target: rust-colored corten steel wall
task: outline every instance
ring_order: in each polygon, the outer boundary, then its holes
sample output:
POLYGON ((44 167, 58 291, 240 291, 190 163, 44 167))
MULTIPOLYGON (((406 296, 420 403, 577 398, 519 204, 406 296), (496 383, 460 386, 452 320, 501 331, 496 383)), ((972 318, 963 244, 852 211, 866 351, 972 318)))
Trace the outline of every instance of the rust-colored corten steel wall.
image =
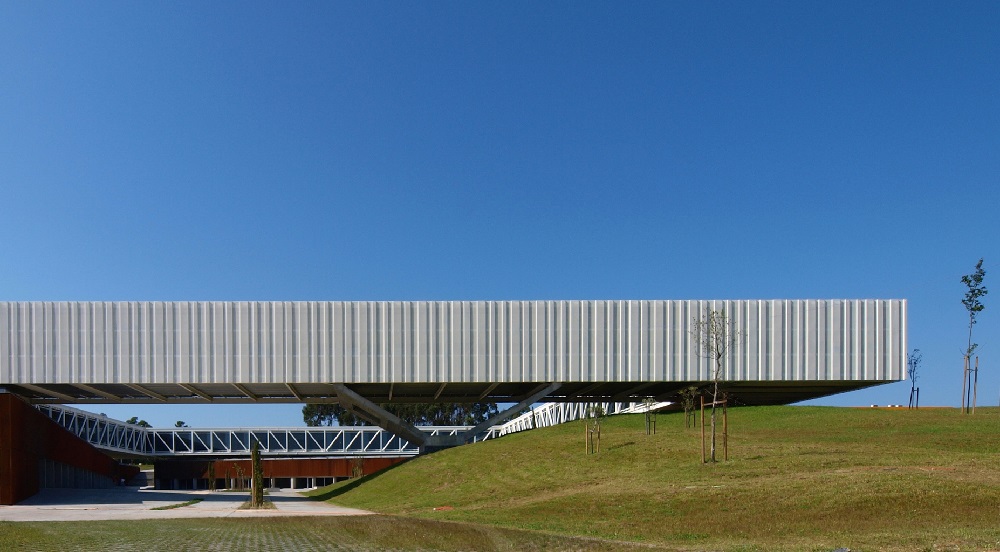
POLYGON ((123 477, 127 479, 137 474, 138 468, 120 465, 114 460, 60 426, 16 396, 8 393, 0 393, 0 504, 9 505, 22 501, 37 493, 43 485, 39 478, 40 461, 49 460, 102 476, 113 482, 123 477))
MULTIPOLYGON (((335 458, 331 459, 262 459, 263 478, 331 477, 343 478, 355 475, 353 471, 355 466, 361 467, 362 473, 367 475, 404 461, 407 458, 366 458, 359 462, 353 459, 335 458)), ((247 479, 252 472, 251 462, 247 460, 223 460, 207 461, 169 460, 156 462, 154 471, 157 479, 165 480, 176 479, 209 479, 209 465, 215 463, 215 478, 220 479, 237 477, 236 465, 247 479)))

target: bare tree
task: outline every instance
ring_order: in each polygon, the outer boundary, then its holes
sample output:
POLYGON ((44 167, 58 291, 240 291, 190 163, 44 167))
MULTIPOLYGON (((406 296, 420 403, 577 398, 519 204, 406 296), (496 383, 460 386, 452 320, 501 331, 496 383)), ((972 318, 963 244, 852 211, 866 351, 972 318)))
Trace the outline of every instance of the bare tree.
POLYGON ((916 387, 916 382, 919 376, 918 373, 920 363, 922 359, 922 355, 919 349, 914 349, 911 353, 907 354, 907 374, 911 382, 911 389, 908 407, 910 408, 919 407, 919 388, 916 387))
POLYGON ((716 462, 716 407, 719 403, 720 384, 725 378, 725 360, 730 350, 741 341, 742 335, 735 327, 723 308, 719 310, 710 309, 705 317, 701 318, 696 316, 693 320, 692 336, 699 355, 710 360, 713 365, 711 394, 712 398, 711 413, 711 449, 710 462, 716 462))
POLYGON ((973 354, 978 345, 972 341, 972 331, 975 324, 977 315, 985 308, 980 299, 989 293, 983 283, 985 272, 983 268, 983 257, 976 264, 975 271, 971 274, 962 276, 961 281, 968 289, 962 301, 969 314, 969 328, 968 345, 964 357, 962 405, 964 411, 968 412, 969 407, 974 409, 975 395, 978 378, 978 361, 974 372, 971 366, 973 354))

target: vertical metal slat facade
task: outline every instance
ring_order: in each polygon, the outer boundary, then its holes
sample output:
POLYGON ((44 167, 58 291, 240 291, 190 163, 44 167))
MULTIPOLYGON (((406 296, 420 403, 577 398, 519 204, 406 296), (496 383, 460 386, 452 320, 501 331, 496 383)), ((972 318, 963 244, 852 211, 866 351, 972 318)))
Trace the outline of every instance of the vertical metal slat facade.
POLYGON ((704 381, 710 379, 709 363, 698 355, 690 334, 694 319, 712 310, 725 310, 744 337, 726 358, 726 379, 733 381, 891 381, 905 378, 906 300, 767 300, 649 301, 373 302, 0 302, 0 384, 115 383, 367 383, 704 381))

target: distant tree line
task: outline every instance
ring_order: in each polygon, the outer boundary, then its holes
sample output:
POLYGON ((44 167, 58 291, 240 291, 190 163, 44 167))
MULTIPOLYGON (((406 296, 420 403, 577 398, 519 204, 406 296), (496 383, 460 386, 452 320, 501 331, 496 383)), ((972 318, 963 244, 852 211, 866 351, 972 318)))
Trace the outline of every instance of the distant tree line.
POLYGON ((145 428, 149 428, 152 426, 145 420, 141 420, 136 416, 134 416, 125 421, 127 424, 134 425, 145 428))
MULTIPOLYGON (((383 403, 379 406, 402 420, 417 426, 454 426, 475 425, 484 421, 498 413, 497 403, 383 403)), ((366 426, 372 424, 361 418, 351 411, 338 404, 308 404, 303 407, 303 419, 307 426, 366 426)))

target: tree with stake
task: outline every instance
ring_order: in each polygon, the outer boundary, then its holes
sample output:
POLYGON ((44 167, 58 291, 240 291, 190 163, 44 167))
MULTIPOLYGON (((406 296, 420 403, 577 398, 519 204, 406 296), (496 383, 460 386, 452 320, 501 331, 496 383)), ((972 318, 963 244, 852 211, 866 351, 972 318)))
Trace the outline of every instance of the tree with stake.
POLYGON ((599 453, 600 449, 600 426, 601 420, 606 414, 604 408, 600 405, 595 405, 588 408, 584 416, 585 428, 586 450, 588 454, 599 453))
POLYGON ((915 383, 918 378, 919 365, 922 359, 922 355, 919 349, 914 349, 913 352, 907 355, 907 374, 911 381, 911 389, 908 408, 919 408, 919 388, 916 387, 915 383))
POLYGON ((725 309, 717 310, 711 309, 704 318, 694 317, 691 332, 695 347, 702 357, 708 359, 714 365, 712 370, 711 439, 711 449, 710 462, 716 462, 716 407, 719 403, 720 383, 725 379, 724 362, 730 350, 740 342, 741 335, 727 315, 725 309))
POLYGON ((652 410, 652 409, 656 402, 654 398, 650 397, 645 397, 642 402, 645 407, 645 417, 646 435, 655 434, 656 416, 656 412, 652 410))
POLYGON ((969 328, 968 345, 964 357, 962 404, 963 410, 968 413, 970 407, 974 409, 975 393, 978 377, 978 365, 972 373, 971 362, 974 350, 979 346, 972 341, 972 331, 975 324, 977 315, 985 308, 980 299, 989 293, 983 283, 985 272, 983 268, 983 257, 976 264, 975 271, 971 274, 962 276, 961 281, 968 289, 962 301, 969 314, 969 328))
POLYGON ((251 458, 252 472, 251 497, 250 508, 262 508, 264 503, 263 475, 260 455, 259 444, 256 438, 252 438, 251 458))
POLYGON ((217 485, 215 465, 215 461, 209 461, 207 469, 209 491, 215 491, 217 485))

